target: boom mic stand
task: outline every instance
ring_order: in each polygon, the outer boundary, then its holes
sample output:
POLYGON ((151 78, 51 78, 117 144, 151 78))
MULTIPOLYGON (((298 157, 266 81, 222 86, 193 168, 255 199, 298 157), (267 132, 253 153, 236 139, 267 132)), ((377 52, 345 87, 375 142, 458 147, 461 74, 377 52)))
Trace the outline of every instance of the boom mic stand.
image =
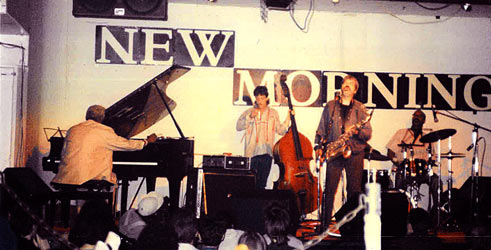
POLYGON ((472 143, 468 150, 473 147, 473 153, 471 175, 471 207, 469 216, 470 222, 475 222, 478 216, 477 208, 479 204, 478 193, 477 194, 478 188, 478 179, 479 173, 478 150, 477 146, 478 136, 478 130, 481 129, 491 133, 491 129, 483 127, 476 123, 472 123, 468 121, 458 117, 453 114, 446 114, 439 111, 435 111, 436 113, 450 118, 473 126, 474 128, 472 132, 472 143))

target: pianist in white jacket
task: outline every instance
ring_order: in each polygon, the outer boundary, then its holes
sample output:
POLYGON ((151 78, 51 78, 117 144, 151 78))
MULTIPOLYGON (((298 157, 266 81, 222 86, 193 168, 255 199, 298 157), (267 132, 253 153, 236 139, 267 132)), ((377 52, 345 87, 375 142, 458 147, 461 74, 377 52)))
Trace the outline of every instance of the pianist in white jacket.
POLYGON ((94 105, 89 107, 86 113, 86 121, 78 124, 70 128, 67 133, 62 150, 61 159, 59 170, 52 183, 80 185, 90 180, 105 180, 116 184, 116 177, 112 170, 112 159, 113 151, 133 151, 140 150, 149 143, 155 142, 157 138, 155 134, 151 134, 144 140, 131 140, 118 136, 111 127, 102 124, 105 114, 105 108, 99 105, 94 105))

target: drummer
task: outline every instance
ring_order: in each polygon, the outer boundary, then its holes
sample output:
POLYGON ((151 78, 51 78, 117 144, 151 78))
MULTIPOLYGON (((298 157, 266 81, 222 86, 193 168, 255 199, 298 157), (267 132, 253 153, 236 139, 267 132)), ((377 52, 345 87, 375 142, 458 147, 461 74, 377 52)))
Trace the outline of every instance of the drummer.
MULTIPOLYGON (((406 159, 413 161, 418 161, 425 164, 425 166, 430 165, 433 167, 433 164, 427 162, 429 152, 431 153, 431 143, 424 143, 420 142, 420 139, 423 135, 423 128, 426 118, 425 114, 423 113, 421 109, 417 109, 412 116, 412 124, 411 128, 399 129, 392 137, 386 146, 387 148, 387 155, 394 164, 393 171, 397 171, 398 167, 403 163, 404 157, 404 151, 406 154, 406 159)), ((438 183, 437 169, 435 168, 431 177, 431 181, 430 182, 426 171, 422 176, 418 176, 420 181, 419 185, 425 183, 429 184, 431 196, 433 197, 433 204, 436 204, 438 183)), ((396 178, 395 188, 402 188, 403 184, 396 178)))
POLYGON ((386 146, 387 148, 387 155, 391 160, 397 167, 404 159, 403 153, 405 150, 407 154, 406 156, 407 158, 412 157, 415 159, 428 159, 428 151, 427 151, 429 144, 424 144, 420 142, 420 139, 423 135, 423 125, 425 122, 426 117, 424 113, 419 108, 412 114, 412 124, 411 128, 400 129, 393 135, 391 139, 386 146))

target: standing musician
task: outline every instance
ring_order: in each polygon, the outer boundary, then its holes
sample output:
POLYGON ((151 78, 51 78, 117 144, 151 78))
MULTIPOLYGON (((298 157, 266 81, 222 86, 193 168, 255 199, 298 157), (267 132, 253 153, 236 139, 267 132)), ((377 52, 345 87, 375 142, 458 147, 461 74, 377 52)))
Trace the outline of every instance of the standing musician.
POLYGON ((237 121, 236 129, 239 131, 246 130, 244 135, 245 141, 245 157, 252 157, 250 162, 251 170, 256 173, 256 187, 260 189, 264 189, 271 169, 272 162, 273 148, 275 141, 275 134, 284 135, 288 130, 290 122, 290 116, 288 115, 283 123, 280 122, 278 112, 268 106, 269 104, 268 91, 265 86, 258 86, 254 89, 255 103, 254 107, 244 111, 237 121))
MULTIPOLYGON (((419 108, 412 114, 412 123, 411 128, 400 129, 395 133, 387 144, 387 155, 393 163, 393 172, 396 172, 395 184, 395 188, 401 189, 405 189, 406 184, 411 184, 409 180, 405 180, 406 176, 403 176, 404 169, 404 152, 406 152, 407 159, 409 159, 408 164, 416 164, 415 161, 426 162, 424 159, 428 159, 428 154, 431 153, 431 143, 420 143, 420 139, 423 135, 423 128, 426 118, 425 114, 419 108)), ((438 199, 437 195, 438 185, 438 176, 434 170, 433 175, 429 179, 425 169, 419 169, 418 173, 408 173, 418 176, 415 176, 418 186, 423 183, 429 184, 429 190, 433 200, 433 204, 437 204, 438 199)), ((433 166, 430 161, 427 164, 433 166)), ((424 166, 426 169, 426 164, 424 166)))
MULTIPOLYGON (((320 147, 320 143, 327 144, 336 141, 342 134, 355 128, 354 126, 366 120, 368 116, 366 108, 362 103, 354 99, 354 97, 359 87, 357 79, 353 76, 347 75, 343 80, 341 88, 341 93, 340 97, 328 102, 323 111, 316 133, 315 147, 316 151, 316 157, 319 158, 324 153, 320 147)), ((335 158, 327 164, 325 186, 323 201, 322 217, 325 227, 329 224, 332 214, 334 198, 343 168, 346 171, 348 199, 357 193, 361 192, 361 187, 364 158, 364 150, 367 145, 366 141, 370 140, 372 133, 372 129, 370 123, 368 122, 355 131, 353 136, 349 139, 347 143, 351 148, 352 152, 351 157, 347 158, 341 157, 335 158)))

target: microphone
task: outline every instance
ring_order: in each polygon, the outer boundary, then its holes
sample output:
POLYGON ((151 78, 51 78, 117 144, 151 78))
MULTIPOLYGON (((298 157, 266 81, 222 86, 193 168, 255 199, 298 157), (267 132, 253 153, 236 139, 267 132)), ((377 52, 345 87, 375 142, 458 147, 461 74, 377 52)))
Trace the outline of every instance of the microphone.
POLYGON ((439 121, 437 117, 437 111, 435 109, 435 105, 432 105, 431 109, 432 109, 433 116, 435 124, 436 123, 440 122, 439 121))
POLYGON ((335 94, 335 100, 339 100, 340 98, 341 92, 339 91, 335 91, 334 96, 335 94))
POLYGON ((254 103, 254 110, 255 108, 258 112, 258 115, 257 116, 260 121, 261 119, 261 112, 259 108, 259 106, 256 100, 254 103))

